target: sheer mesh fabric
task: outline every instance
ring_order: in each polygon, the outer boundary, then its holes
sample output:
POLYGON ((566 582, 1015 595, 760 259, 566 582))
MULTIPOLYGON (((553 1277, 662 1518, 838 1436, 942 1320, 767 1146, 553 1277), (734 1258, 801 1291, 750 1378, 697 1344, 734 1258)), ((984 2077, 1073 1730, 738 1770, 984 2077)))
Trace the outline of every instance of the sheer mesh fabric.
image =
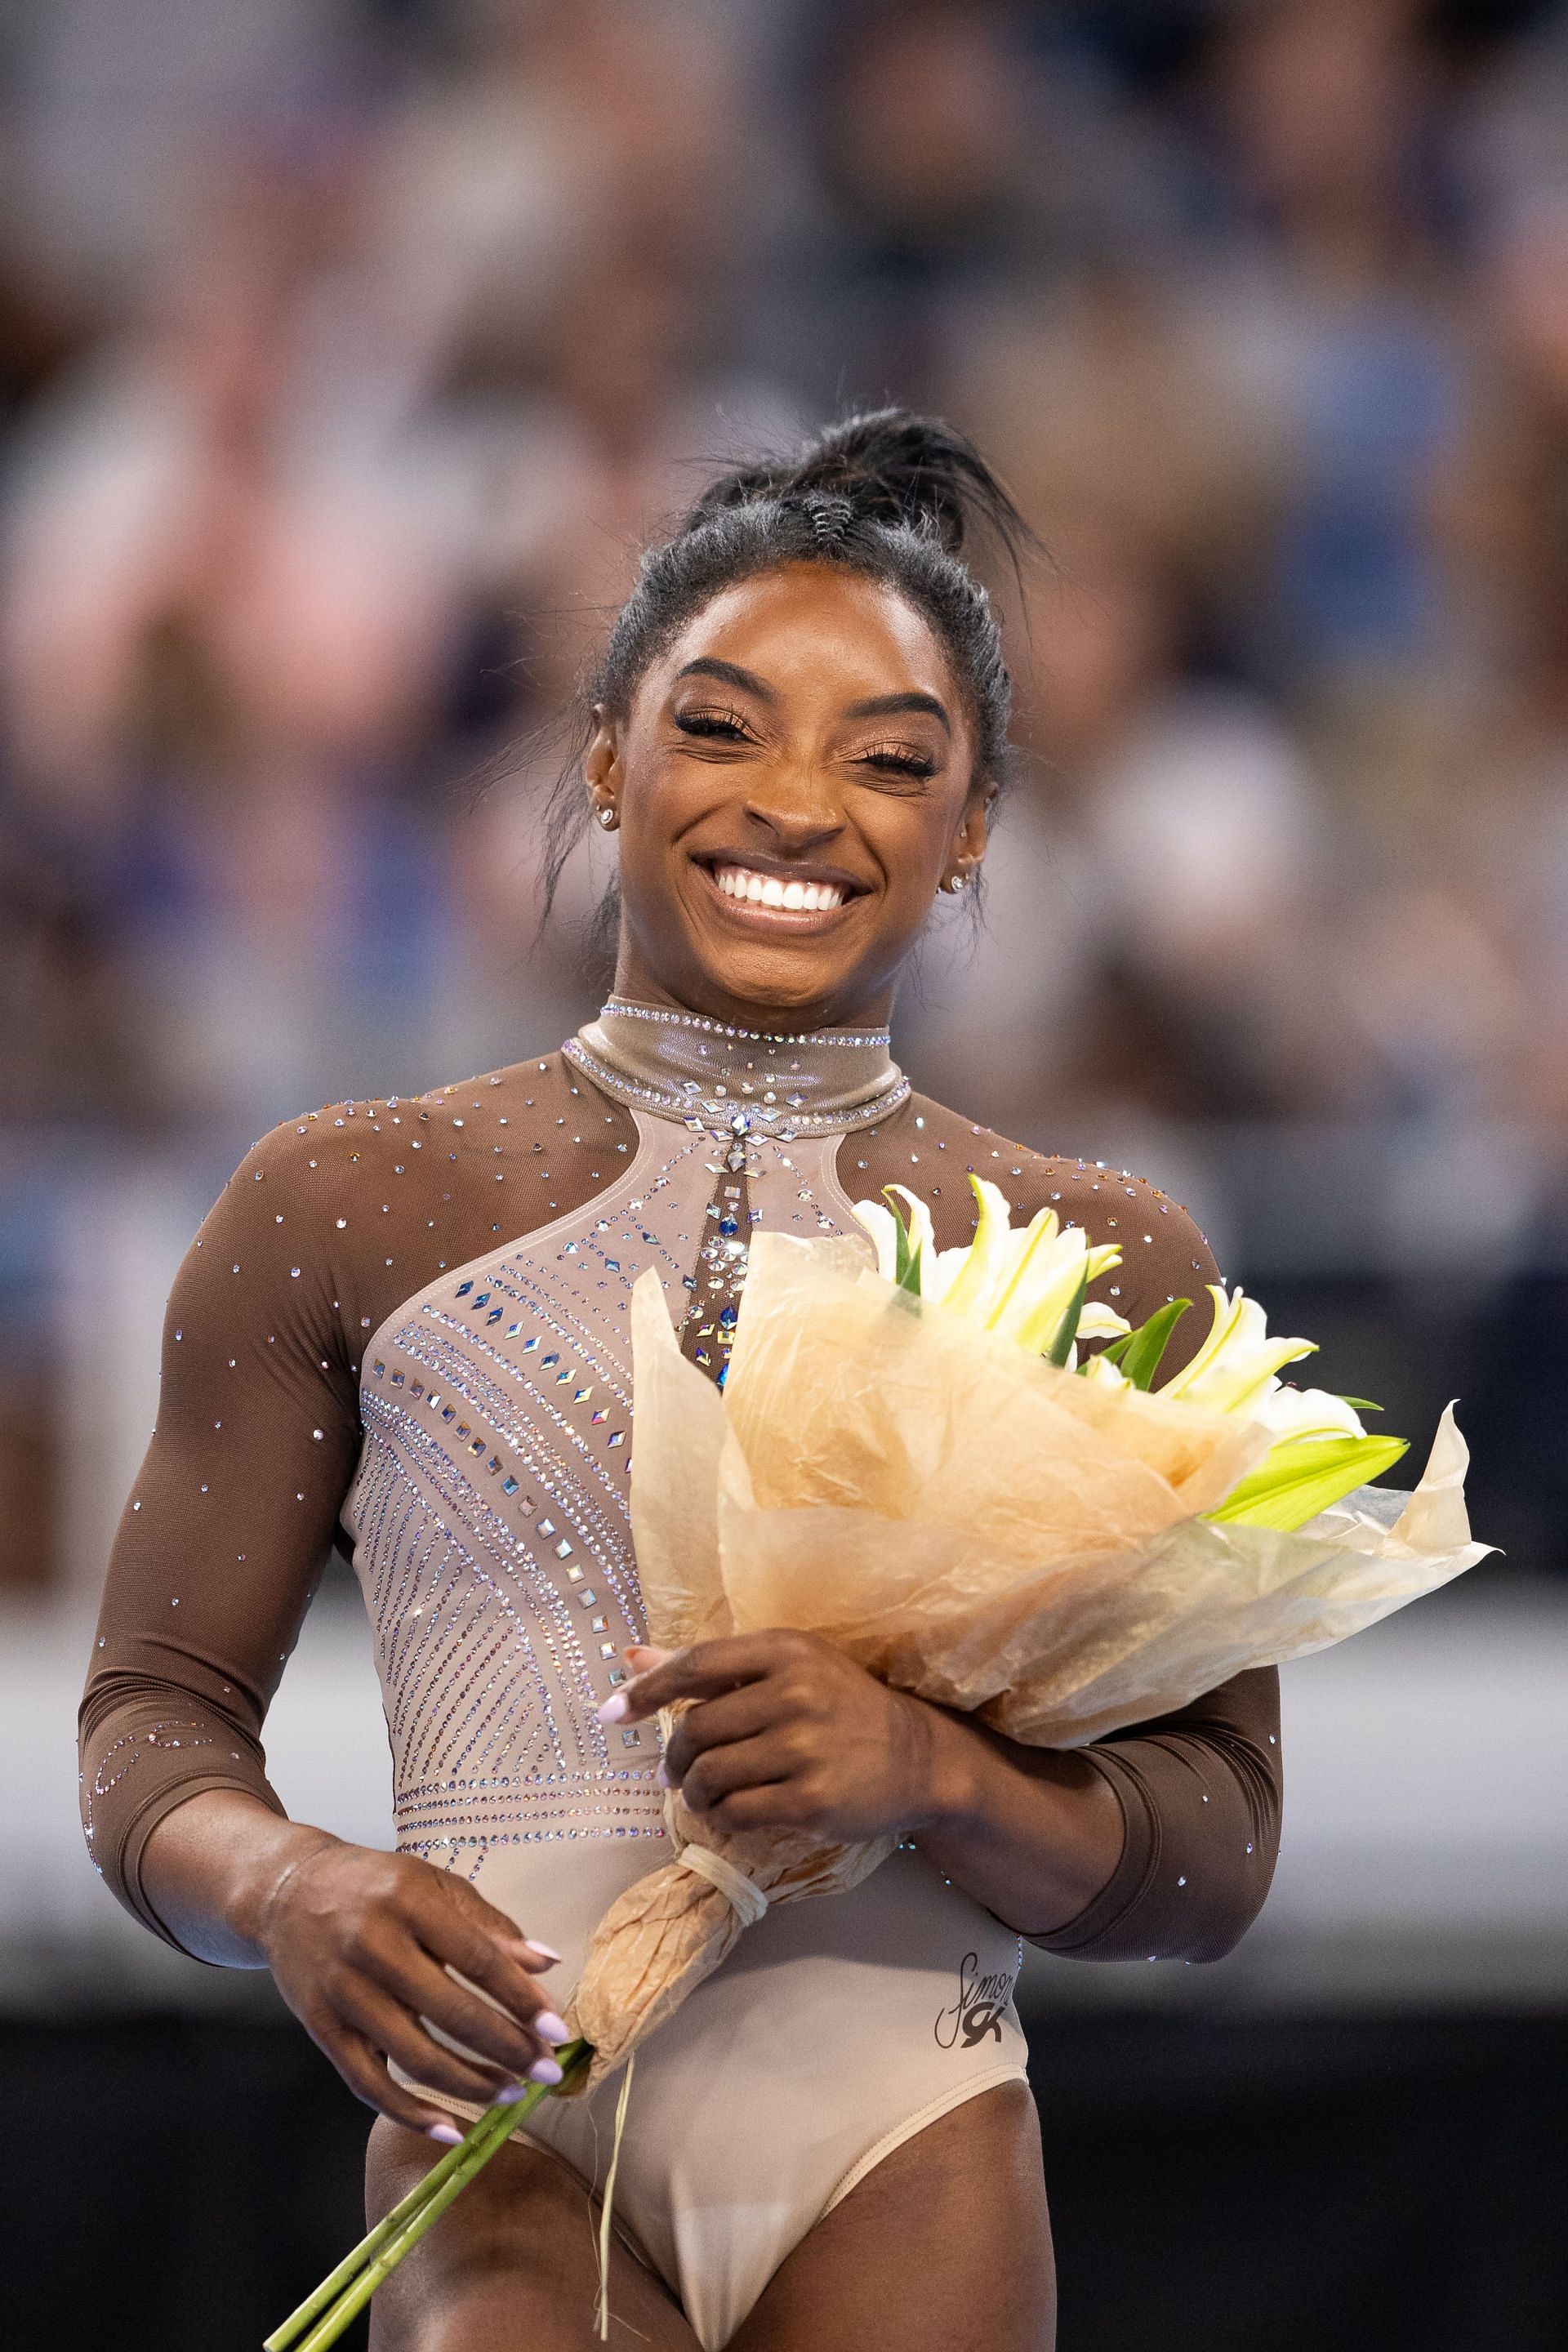
MULTIPOLYGON (((342 1105, 284 1124, 258 1145, 232 1178, 185 1259, 169 1302, 158 1426, 117 1534, 82 1714, 82 1802, 90 1852, 116 1894, 157 1933, 164 1932, 142 1885, 141 1860, 150 1832, 171 1808, 204 1787, 237 1786, 281 1811, 266 1778, 260 1727, 339 1527, 361 1453, 360 1376, 364 1346, 403 1303, 444 1275, 582 1208, 624 1176, 638 1148, 637 1119, 558 1053, 415 1098, 342 1105)), ((1277 1851, 1279 1798, 1277 1676, 1245 1675, 1185 1710, 1086 1750, 1119 1797, 1127 1830, 1119 1869, 1088 1912, 1041 1943, 1079 1958, 1214 1957, 1231 1946, 1261 1905, 1277 1851)), ((1217 1277, 1209 1251, 1184 1212, 1146 1184, 1094 1165, 1030 1153, 914 1095, 876 1126, 846 1134, 837 1147, 837 1181, 852 1201, 896 1181, 930 1202, 941 1246, 963 1240, 974 1223, 969 1171, 993 1177, 1026 1213, 1049 1202, 1099 1242, 1118 1242, 1125 1262, 1098 1286, 1131 1321, 1217 1277)), ((1172 1370, 1207 1329, 1203 1304, 1178 1328, 1172 1370)))

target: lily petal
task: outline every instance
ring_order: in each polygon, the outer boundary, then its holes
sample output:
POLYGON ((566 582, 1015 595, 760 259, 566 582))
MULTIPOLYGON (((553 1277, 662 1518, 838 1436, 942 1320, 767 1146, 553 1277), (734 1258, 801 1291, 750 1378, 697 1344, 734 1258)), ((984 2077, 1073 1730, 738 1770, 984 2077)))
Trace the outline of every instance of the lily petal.
POLYGON ((999 1281, 1006 1270, 1010 1207, 998 1187, 972 1174, 970 1179, 979 1207, 976 1233, 963 1265, 946 1292, 944 1303, 951 1311, 984 1323, 999 1281))
POLYGON ((1316 1343, 1296 1338, 1269 1340, 1264 1309, 1239 1288, 1228 1296, 1222 1286, 1208 1286, 1215 1313, 1210 1331, 1191 1362, 1163 1386, 1166 1396, 1182 1396, 1210 1410, 1241 1415, 1255 1405, 1283 1365, 1316 1351, 1316 1343))
POLYGON ((897 1248, 897 1223, 890 1210, 879 1202, 865 1200, 852 1204, 852 1213, 869 1235, 876 1248, 879 1274, 889 1282, 896 1281, 897 1248))

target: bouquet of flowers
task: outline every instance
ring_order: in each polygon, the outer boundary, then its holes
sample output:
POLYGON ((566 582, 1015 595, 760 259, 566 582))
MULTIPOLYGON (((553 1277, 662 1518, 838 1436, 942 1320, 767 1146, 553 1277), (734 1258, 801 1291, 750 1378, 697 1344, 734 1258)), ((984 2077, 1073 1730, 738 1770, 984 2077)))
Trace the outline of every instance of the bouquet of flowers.
MULTIPOLYGON (((1136 1330, 1086 1291, 1121 1259, 1047 1209, 1019 1228, 997 1187, 973 1178, 980 1210, 972 1244, 938 1253, 925 1205, 900 1188, 855 1210, 870 1240, 755 1234, 725 1389, 682 1357, 656 1272, 643 1275, 632 1297, 637 1451, 631 1516, 650 1639, 666 1648, 781 1625, 820 1633, 879 1677, 1034 1746, 1072 1747, 1180 1706, 1244 1668, 1281 1662, 1337 1642, 1460 1573, 1489 1549, 1471 1540, 1462 1493, 1468 1454, 1448 1408, 1413 1496, 1372 1486, 1407 1449, 1363 1428, 1364 1402, 1286 1385, 1279 1375, 1315 1343, 1269 1337, 1258 1302, 1215 1286, 1209 1334, 1189 1363, 1155 1393, 1152 1385, 1185 1300, 1173 1300, 1136 1330)), ((664 1809, 676 1859, 631 1885, 596 1928, 569 2012, 575 2032, 554 2096, 580 2095, 619 2068, 772 1905, 851 1887, 887 1857, 892 1840, 826 1845, 802 1832, 729 1832, 689 1812, 673 1789, 664 1809)), ((542 2093, 515 2104, 496 2106, 268 2341, 268 2352, 321 2352, 542 2093)))
MULTIPOLYGON (((1173 1300, 1136 1331, 1086 1292, 1120 1257, 1046 1210, 1019 1228, 995 1186, 973 1178, 980 1215, 972 1244, 939 1254, 925 1205, 908 1194, 855 1211, 877 1247, 874 1266, 860 1241, 756 1234, 723 1393, 681 1357, 656 1276, 643 1276, 632 1300, 637 1434, 632 1518, 651 1639, 666 1648, 770 1626, 815 1631, 881 1678, 1032 1746, 1073 1747, 1178 1707, 1244 1668, 1279 1663, 1341 1640, 1469 1568, 1489 1548, 1471 1542, 1462 1493, 1468 1454, 1448 1408, 1415 1495, 1389 1495, 1369 1485, 1407 1450, 1402 1440, 1367 1433, 1355 1401, 1282 1382, 1283 1367, 1315 1351, 1310 1340, 1270 1338, 1257 1301, 1214 1287, 1209 1334, 1190 1362, 1155 1393, 1151 1387, 1185 1300, 1173 1300), (1079 1361, 1087 1339, 1109 1343, 1079 1361)), ((669 1791, 664 1810, 677 1859, 628 1888, 595 1932, 570 2015, 594 2053, 584 2086, 601 2081, 707 1977, 767 1905, 851 1886, 884 1860, 890 1840, 826 1848, 800 1834, 723 1832, 669 1791)))

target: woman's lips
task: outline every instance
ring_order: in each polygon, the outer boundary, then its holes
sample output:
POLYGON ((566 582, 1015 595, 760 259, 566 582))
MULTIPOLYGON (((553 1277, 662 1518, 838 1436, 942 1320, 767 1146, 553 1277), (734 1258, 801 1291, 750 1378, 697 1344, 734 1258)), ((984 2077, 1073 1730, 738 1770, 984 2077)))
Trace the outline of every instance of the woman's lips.
POLYGON ((793 929, 816 929, 840 917, 857 894, 837 878, 804 872, 787 876, 764 872, 727 857, 699 862, 700 868, 727 912, 747 922, 793 929))

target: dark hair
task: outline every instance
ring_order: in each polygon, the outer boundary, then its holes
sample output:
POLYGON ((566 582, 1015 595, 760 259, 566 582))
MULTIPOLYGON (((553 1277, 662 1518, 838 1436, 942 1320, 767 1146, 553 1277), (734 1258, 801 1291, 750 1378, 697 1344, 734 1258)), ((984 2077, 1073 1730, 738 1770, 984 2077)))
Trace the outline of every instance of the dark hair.
POLYGON ((888 583, 926 617, 944 647, 969 706, 978 741, 977 777, 998 789, 1005 781, 1012 691, 998 625, 987 592, 961 558, 965 542, 976 530, 992 534, 1018 575, 1024 551, 1038 544, 1009 496, 968 439, 944 423, 892 407, 835 423, 791 457, 743 465, 713 481, 667 541, 646 551, 637 581, 582 690, 584 733, 552 797, 546 822, 545 906, 548 910, 567 858, 589 821, 577 772, 595 704, 623 717, 648 665, 710 600, 734 583, 792 562, 822 561, 888 583))

